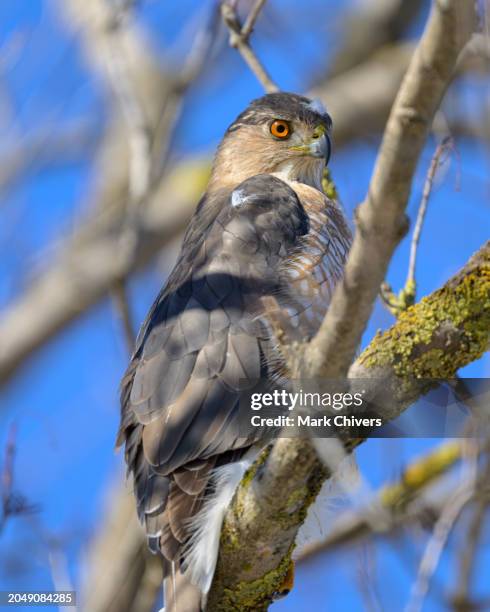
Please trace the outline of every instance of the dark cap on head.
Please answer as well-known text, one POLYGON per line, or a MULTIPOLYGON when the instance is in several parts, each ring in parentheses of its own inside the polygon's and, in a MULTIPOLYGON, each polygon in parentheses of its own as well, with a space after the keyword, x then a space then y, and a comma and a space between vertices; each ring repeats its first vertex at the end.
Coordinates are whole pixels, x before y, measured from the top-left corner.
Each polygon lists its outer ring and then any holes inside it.
POLYGON ((258 124, 273 117, 279 119, 291 120, 296 119, 312 125, 323 124, 328 131, 332 126, 332 119, 319 99, 312 100, 306 97, 294 93, 282 92, 278 92, 265 95, 252 101, 246 109, 241 113, 230 127, 230 131, 236 129, 241 125, 251 125, 258 124))

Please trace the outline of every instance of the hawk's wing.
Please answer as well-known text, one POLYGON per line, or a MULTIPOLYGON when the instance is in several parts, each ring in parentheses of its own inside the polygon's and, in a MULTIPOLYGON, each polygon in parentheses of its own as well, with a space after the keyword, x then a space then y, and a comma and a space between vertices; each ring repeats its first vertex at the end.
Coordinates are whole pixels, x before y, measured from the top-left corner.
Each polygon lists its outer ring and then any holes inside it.
POLYGON ((203 199, 187 231, 179 259, 166 287, 156 301, 140 333, 134 355, 123 382, 122 397, 122 419, 118 442, 125 441, 127 466, 134 474, 139 513, 154 544, 171 560, 181 553, 181 544, 186 540, 188 519, 199 509, 211 470, 215 465, 234 459, 264 434, 257 429, 244 437, 238 418, 239 392, 260 378, 272 377, 271 365, 278 362, 273 335, 264 313, 266 298, 285 294, 281 284, 283 264, 297 249, 301 237, 308 232, 308 218, 294 191, 282 181, 269 175, 259 175, 244 182, 232 192, 225 191, 203 199))

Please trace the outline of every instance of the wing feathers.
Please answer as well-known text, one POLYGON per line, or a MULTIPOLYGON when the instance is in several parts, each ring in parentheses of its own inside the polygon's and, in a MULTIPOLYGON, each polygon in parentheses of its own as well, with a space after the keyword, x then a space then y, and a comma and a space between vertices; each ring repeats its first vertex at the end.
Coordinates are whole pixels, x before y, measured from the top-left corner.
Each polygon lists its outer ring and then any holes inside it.
MULTIPOLYGON (((345 240, 332 238, 322 225, 335 229, 335 214, 330 220, 319 208, 310 219, 294 191, 284 182, 270 175, 259 175, 241 183, 238 204, 231 206, 231 191, 216 192, 203 198, 187 231, 179 258, 166 286, 155 302, 139 334, 135 353, 124 379, 121 396, 122 412, 119 440, 125 440, 128 468, 133 474, 140 518, 144 521, 151 548, 162 552, 167 559, 181 561, 183 545, 189 535, 189 520, 201 507, 214 466, 238 460, 256 439, 241 432, 238 419, 240 393, 261 378, 276 378, 285 372, 275 337, 277 320, 289 321, 289 328, 313 325, 310 313, 322 314, 327 307, 320 295, 330 294, 345 253, 345 240), (320 266, 327 250, 333 272, 320 266)), ((264 432, 253 433, 259 438, 264 432)))

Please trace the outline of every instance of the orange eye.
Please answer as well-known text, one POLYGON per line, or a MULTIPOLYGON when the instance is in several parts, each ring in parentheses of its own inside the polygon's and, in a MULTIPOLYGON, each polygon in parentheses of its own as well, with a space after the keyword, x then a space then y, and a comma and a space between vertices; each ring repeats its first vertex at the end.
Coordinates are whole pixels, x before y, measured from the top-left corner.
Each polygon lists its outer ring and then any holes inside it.
POLYGON ((280 139, 284 139, 288 137, 290 133, 290 127, 287 121, 281 120, 275 120, 270 127, 270 131, 273 136, 280 139))

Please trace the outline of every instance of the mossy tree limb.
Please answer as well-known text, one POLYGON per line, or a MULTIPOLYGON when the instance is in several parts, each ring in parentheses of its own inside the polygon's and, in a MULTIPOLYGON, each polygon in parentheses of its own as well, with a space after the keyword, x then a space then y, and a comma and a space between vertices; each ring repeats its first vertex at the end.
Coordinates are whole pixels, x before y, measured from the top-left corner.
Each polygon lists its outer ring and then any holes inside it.
MULTIPOLYGON (((216 574, 209 596, 207 610, 218 611, 239 610, 244 612, 266 610, 287 572, 296 534, 309 507, 328 475, 309 442, 297 439, 279 439, 271 451, 264 454, 260 465, 256 465, 240 485, 225 519, 216 574)), ((424 378, 452 378, 460 368, 481 356, 488 346, 490 339, 490 241, 474 255, 463 269, 442 287, 402 314, 393 327, 382 334, 377 335, 351 368, 350 376, 377 378, 382 386, 390 385, 395 392, 386 419, 394 418, 423 394, 424 386, 419 383, 424 378)), ((348 445, 348 450, 360 444, 364 439, 354 439, 348 445)))
POLYGON ((259 461, 243 479, 227 515, 221 537, 220 555, 212 588, 209 595, 206 609, 214 612, 231 610, 250 611, 267 610, 275 592, 279 590, 289 567, 290 557, 296 534, 304 519, 306 510, 314 498, 327 474, 319 463, 312 447, 298 439, 278 440, 271 452, 267 448, 259 461))

